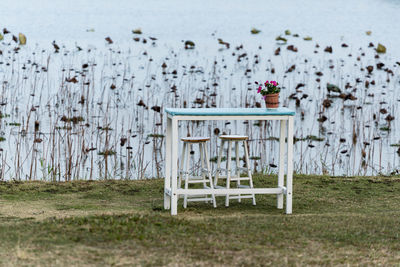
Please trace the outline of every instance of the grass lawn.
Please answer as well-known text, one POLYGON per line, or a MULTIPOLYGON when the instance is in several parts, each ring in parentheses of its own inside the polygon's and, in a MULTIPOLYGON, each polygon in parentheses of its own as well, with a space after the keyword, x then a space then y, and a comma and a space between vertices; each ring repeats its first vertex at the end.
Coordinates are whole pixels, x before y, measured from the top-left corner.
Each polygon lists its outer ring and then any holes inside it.
MULTIPOLYGON (((218 197, 218 206, 215 210, 210 203, 189 203, 185 211, 179 202, 178 216, 171 217, 168 211, 163 211, 163 180, 125 181, 82 181, 66 183, 22 182, 0 183, 0 264, 10 266, 33 265, 56 266, 65 265, 130 266, 134 265, 147 266, 169 265, 173 266, 196 265, 280 266, 327 265, 398 265, 400 261, 400 177, 338 177, 294 176, 293 215, 285 215, 283 210, 276 210, 276 197, 272 195, 257 195, 257 206, 252 206, 250 198, 238 203, 232 200, 229 208, 224 208, 224 197, 218 197)), ((275 186, 276 177, 255 176, 255 186, 275 186)))

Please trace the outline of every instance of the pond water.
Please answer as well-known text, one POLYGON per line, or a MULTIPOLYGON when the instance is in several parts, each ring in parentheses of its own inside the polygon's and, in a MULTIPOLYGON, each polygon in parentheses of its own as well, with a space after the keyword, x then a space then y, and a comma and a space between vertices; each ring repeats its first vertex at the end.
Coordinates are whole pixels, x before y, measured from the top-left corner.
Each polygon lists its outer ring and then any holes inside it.
MULTIPOLYGON (((397 173, 400 167, 399 101, 400 37, 398 33, 400 2, 379 0, 335 1, 238 1, 134 1, 122 0, 115 4, 110 1, 46 0, 35 2, 2 0, 0 6, 1 28, 7 28, 10 34, 2 34, 0 62, 1 106, 0 179, 36 179, 53 180, 123 178, 132 179, 163 176, 165 120, 163 108, 170 107, 263 107, 253 81, 276 80, 282 85, 280 104, 296 110, 295 129, 295 172, 340 175, 365 175, 397 173), (14 34, 18 39, 18 32, 27 35, 27 45, 21 46, 12 40, 14 34), (377 53, 378 42, 386 47, 386 53, 377 53), (194 49, 184 49, 187 39, 195 44, 194 49), (328 83, 337 86, 340 92, 328 90, 328 83), (261 30, 259 34, 250 34, 252 27, 261 30), (133 34, 134 29, 141 29, 142 34, 133 34), (274 40, 278 35, 288 42, 274 40)), ((182 123, 180 135, 209 135, 211 156, 216 156, 219 133, 249 134, 253 169, 274 174, 277 170, 278 134, 276 123, 238 122, 182 123)))

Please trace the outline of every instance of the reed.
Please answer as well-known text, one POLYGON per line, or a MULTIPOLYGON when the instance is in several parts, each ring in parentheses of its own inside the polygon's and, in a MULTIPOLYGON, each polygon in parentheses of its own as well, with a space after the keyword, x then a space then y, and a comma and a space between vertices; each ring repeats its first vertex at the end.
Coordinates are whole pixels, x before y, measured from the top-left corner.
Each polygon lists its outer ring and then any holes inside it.
MULTIPOLYGON (((271 53, 262 47, 248 48, 241 44, 220 47, 217 43, 214 50, 174 48, 135 41, 122 48, 115 44, 109 44, 104 48, 92 48, 79 50, 58 45, 56 50, 29 46, 20 47, 9 40, 10 36, 6 35, 0 46, 0 79, 1 83, 0 110, 0 179, 66 181, 81 179, 140 179, 163 176, 165 145, 164 139, 166 128, 163 108, 168 107, 210 108, 215 107, 263 107, 262 101, 257 98, 253 84, 255 80, 269 79, 278 80, 283 85, 280 104, 296 110, 295 145, 294 165, 297 173, 309 173, 339 175, 364 175, 397 173, 400 161, 396 147, 390 146, 400 141, 397 119, 399 95, 398 86, 399 63, 389 56, 376 58, 375 50, 365 44, 360 51, 357 44, 344 46, 332 44, 334 53, 324 52, 324 46, 292 39, 287 45, 280 46, 279 53, 271 53), (336 92, 327 87, 328 83, 336 86, 341 92, 336 92), (291 41, 297 49, 287 49, 291 41)), ((270 122, 190 122, 180 125, 180 135, 207 135, 212 137, 209 147, 211 159, 216 155, 219 133, 238 133, 250 135, 249 148, 254 170, 275 173, 277 161, 279 124, 270 122)))

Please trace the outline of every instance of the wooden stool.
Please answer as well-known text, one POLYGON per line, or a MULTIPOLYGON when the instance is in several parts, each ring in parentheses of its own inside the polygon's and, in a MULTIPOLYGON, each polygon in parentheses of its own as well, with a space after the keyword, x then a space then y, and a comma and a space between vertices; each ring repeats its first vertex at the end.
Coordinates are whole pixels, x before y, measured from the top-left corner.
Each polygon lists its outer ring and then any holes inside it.
MULTIPOLYGON (((248 136, 232 135, 222 135, 219 137, 221 140, 221 145, 219 151, 217 162, 217 168, 215 176, 214 187, 217 188, 230 188, 230 183, 233 181, 237 182, 237 188, 253 188, 253 183, 252 176, 250 168, 249 156, 248 152, 247 143, 248 136), (243 142, 244 147, 246 168, 240 168, 239 147, 239 142, 243 142), (226 169, 221 169, 221 159, 224 147, 225 142, 228 142, 228 153, 227 158, 226 169), (235 142, 236 168, 234 174, 231 173, 231 158, 232 142, 235 142), (226 179, 226 187, 218 186, 218 179, 226 179), (240 177, 240 171, 244 171, 247 172, 247 177, 240 177), (240 181, 249 181, 249 185, 242 185, 240 181), (222 176, 221 174, 224 170, 226 172, 226 176, 222 176)), ((231 195, 227 194, 226 199, 225 206, 228 207, 230 199, 237 199, 240 203, 242 198, 252 198, 253 205, 256 205, 255 194, 245 195, 231 195)))
MULTIPOLYGON (((207 137, 187 137, 180 140, 184 142, 183 145, 179 175, 178 185, 181 189, 181 184, 183 179, 185 182, 184 189, 188 189, 189 184, 203 183, 203 188, 208 189, 214 189, 212 178, 210 165, 206 143, 211 138, 207 137), (201 176, 189 176, 189 155, 190 149, 193 144, 199 144, 201 167, 201 176), (210 184, 207 187, 207 181, 210 184)), ((183 207, 186 208, 188 201, 206 201, 204 202, 212 201, 214 208, 216 207, 215 195, 212 193, 210 198, 208 195, 196 195, 192 197, 188 197, 185 193, 183 207)))

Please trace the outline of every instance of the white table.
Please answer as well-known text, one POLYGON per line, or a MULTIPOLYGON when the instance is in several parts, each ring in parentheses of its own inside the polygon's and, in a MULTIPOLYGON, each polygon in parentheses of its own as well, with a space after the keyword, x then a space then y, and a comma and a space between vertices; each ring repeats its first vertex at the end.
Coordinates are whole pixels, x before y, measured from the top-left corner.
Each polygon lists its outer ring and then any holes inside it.
POLYGON ((171 209, 171 215, 177 215, 177 206, 179 195, 187 194, 188 195, 211 194, 221 195, 226 194, 277 194, 277 209, 283 209, 283 204, 284 196, 286 196, 286 214, 292 214, 292 190, 293 168, 293 142, 294 120, 295 112, 287 108, 282 107, 277 109, 255 108, 189 108, 185 109, 167 108, 165 110, 167 117, 166 150, 165 180, 164 187, 164 209, 171 209), (185 120, 188 121, 223 120, 280 120, 279 158, 278 187, 274 188, 241 188, 219 189, 185 189, 177 187, 178 159, 178 139, 179 141, 178 123, 185 120), (285 157, 287 161, 286 180, 286 185, 284 184, 285 168, 285 157), (285 153, 285 147, 286 127, 287 129, 287 153, 285 153))

